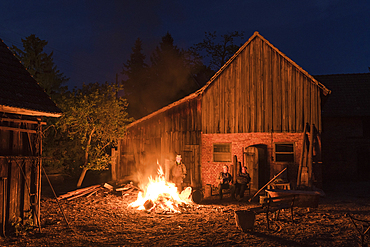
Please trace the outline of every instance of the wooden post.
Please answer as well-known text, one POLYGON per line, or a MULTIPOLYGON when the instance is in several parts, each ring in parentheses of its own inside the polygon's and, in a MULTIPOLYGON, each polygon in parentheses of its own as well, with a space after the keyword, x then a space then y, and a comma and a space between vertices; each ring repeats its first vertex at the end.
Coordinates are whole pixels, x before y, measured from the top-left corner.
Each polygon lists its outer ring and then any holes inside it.
POLYGON ((302 151, 301 155, 300 160, 298 171, 296 185, 296 187, 299 187, 301 184, 301 178, 302 168, 304 160, 306 147, 307 143, 306 139, 307 139, 306 133, 307 129, 307 122, 304 127, 303 136, 302 151))
POLYGON ((312 177, 313 159, 313 144, 315 131, 314 130, 315 127, 313 123, 311 123, 310 132, 310 143, 308 157, 308 165, 307 163, 308 171, 308 186, 311 187, 312 187, 312 177))
POLYGON ((116 149, 115 148, 111 148, 111 156, 112 160, 111 171, 111 176, 113 181, 117 180, 117 175, 116 171, 117 163, 117 159, 118 153, 116 149))
POLYGON ((2 233, 3 237, 6 237, 6 221, 7 215, 6 217, 7 209, 7 186, 8 180, 7 182, 7 177, 1 177, 2 181, 2 185, 3 189, 2 194, 3 192, 2 199, 3 203, 2 208, 3 209, 2 214, 2 233))
POLYGON ((169 181, 170 175, 170 170, 171 166, 170 165, 170 161, 169 159, 165 159, 165 172, 164 170, 165 174, 165 180, 168 181, 169 181))
POLYGON ((42 125, 40 117, 38 120, 37 139, 38 152, 35 154, 39 157, 37 157, 38 164, 37 169, 37 174, 36 176, 37 180, 36 184, 37 188, 36 190, 37 198, 37 202, 36 215, 34 215, 34 219, 36 216, 36 221, 38 225, 40 231, 41 233, 41 216, 40 218, 41 210, 41 201, 42 175, 41 171, 42 165, 42 125))
POLYGON ((233 157, 232 175, 233 177, 233 182, 235 185, 236 180, 237 170, 238 164, 237 157, 235 154, 233 157))

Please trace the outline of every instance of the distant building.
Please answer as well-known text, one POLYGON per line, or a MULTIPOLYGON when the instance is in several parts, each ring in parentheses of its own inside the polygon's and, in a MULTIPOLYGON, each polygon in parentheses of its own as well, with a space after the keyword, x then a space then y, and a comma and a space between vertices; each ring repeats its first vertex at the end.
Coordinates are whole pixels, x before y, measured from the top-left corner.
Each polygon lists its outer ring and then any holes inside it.
POLYGON ((185 181, 189 185, 196 187, 203 187, 208 184, 216 185, 216 177, 225 164, 232 166, 231 170, 235 175, 237 160, 247 167, 252 179, 252 191, 261 187, 286 166, 289 170, 282 177, 295 185, 304 147, 305 126, 315 126, 317 134, 311 157, 312 162, 310 182, 321 185, 321 144, 320 137, 322 128, 321 115, 322 96, 331 93, 328 89, 280 51, 256 31, 250 38, 200 90, 149 115, 130 124, 126 137, 120 140, 118 154, 117 178, 122 178, 136 171, 143 172, 158 159, 161 164, 165 164, 166 159, 173 160, 176 153, 182 154, 184 163, 189 171, 185 181))
POLYGON ((364 180, 370 181, 370 83, 370 73, 361 73, 359 74, 344 74, 322 75, 314 76, 317 80, 325 84, 332 92, 325 101, 322 114, 323 120, 323 143, 322 147, 323 151, 323 174, 326 180, 340 180, 344 181, 353 180, 359 181, 364 180))

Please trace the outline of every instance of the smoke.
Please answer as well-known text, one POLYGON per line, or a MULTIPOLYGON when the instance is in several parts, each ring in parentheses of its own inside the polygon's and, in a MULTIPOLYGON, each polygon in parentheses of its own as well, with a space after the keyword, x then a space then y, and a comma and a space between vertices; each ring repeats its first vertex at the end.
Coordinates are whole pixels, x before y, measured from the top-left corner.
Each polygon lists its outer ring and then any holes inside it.
MULTIPOLYGON (((154 153, 146 153, 142 156, 141 160, 134 165, 135 166, 135 170, 133 170, 129 176, 125 178, 125 179, 133 181, 136 184, 142 189, 147 185, 149 181, 149 177, 156 178, 154 177, 158 176, 158 171, 159 167, 162 167, 163 172, 165 172, 165 165, 163 160, 162 164, 160 159, 161 155, 160 153, 154 153)), ((170 160, 174 161, 174 158, 170 160)))

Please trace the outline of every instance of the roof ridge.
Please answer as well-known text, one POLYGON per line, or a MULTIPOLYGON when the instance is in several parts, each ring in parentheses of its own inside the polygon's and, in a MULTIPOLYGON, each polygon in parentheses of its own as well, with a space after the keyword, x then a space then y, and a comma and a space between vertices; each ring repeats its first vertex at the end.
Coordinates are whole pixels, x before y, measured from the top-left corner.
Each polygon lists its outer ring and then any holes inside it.
POLYGON ((314 77, 317 76, 333 76, 348 75, 370 75, 370 72, 364 72, 362 73, 347 73, 331 74, 327 74, 313 75, 314 77))

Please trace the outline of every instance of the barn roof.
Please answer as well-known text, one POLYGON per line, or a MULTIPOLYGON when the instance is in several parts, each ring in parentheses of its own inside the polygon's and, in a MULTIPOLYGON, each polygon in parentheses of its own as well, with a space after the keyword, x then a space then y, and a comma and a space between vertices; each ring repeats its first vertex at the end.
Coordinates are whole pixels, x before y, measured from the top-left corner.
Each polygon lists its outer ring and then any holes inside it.
POLYGON ((314 76, 317 80, 323 83, 329 87, 332 91, 332 92, 327 99, 323 107, 323 116, 339 117, 354 116, 370 116, 370 73, 358 73, 354 74, 342 74, 320 75, 314 76))
POLYGON ((254 38, 258 37, 261 39, 269 46, 283 57, 306 76, 311 79, 311 82, 318 86, 318 87, 322 89, 324 95, 330 94, 330 90, 325 87, 324 85, 319 82, 312 76, 301 67, 274 46, 272 44, 256 31, 243 46, 241 46, 237 52, 221 67, 219 71, 215 73, 215 74, 207 83, 201 90, 205 90, 233 61, 252 41, 254 38))
POLYGON ((2 40, 0 40, 0 111, 24 115, 39 116, 57 117, 61 116, 61 111, 32 77, 20 62, 13 54, 2 40))
POLYGON ((323 84, 318 81, 301 67, 298 65, 278 49, 274 46, 261 35, 256 31, 249 39, 248 41, 244 43, 234 55, 222 66, 204 86, 200 89, 194 93, 169 105, 154 112, 128 125, 128 127, 135 125, 148 119, 171 108, 181 104, 190 100, 202 94, 206 91, 206 90, 212 83, 234 60, 253 40, 257 37, 261 38, 264 42, 283 57, 306 76, 311 79, 311 82, 318 86, 318 87, 322 89, 323 94, 326 95, 330 94, 330 90, 326 88, 323 84))

